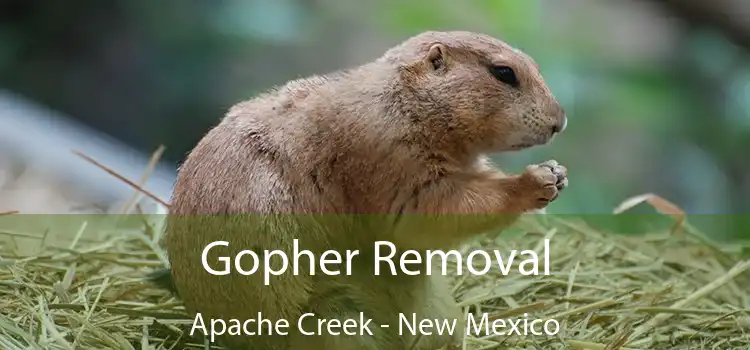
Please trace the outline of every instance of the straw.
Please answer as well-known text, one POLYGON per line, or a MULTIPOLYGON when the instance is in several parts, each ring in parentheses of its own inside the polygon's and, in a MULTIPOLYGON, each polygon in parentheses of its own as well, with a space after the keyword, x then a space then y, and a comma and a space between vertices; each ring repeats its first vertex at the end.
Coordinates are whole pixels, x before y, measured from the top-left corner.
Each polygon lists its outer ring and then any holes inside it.
MULTIPOLYGON (((750 287, 750 262, 708 240, 680 215, 677 230, 673 227, 635 237, 601 232, 582 221, 547 215, 543 221, 528 217, 518 225, 525 232, 520 235, 502 235, 469 243, 462 251, 474 249, 507 251, 511 249, 541 251, 543 238, 550 239, 550 276, 501 275, 496 268, 482 276, 456 276, 450 288, 459 304, 468 312, 488 313, 488 320, 556 319, 562 328, 556 335, 514 334, 510 335, 470 334, 459 347, 463 349, 707 349, 750 348, 750 299, 746 296, 750 287)), ((61 247, 50 246, 37 256, 16 256, 11 252, 2 252, 0 258, 0 349, 205 349, 204 340, 187 336, 193 319, 186 315, 180 301, 145 280, 146 275, 165 263, 149 227, 140 232, 123 232, 94 243, 82 238, 91 229, 83 226, 72 241, 61 247)), ((651 205, 667 202, 649 195, 651 205)), ((667 214, 675 214, 674 207, 667 214)))

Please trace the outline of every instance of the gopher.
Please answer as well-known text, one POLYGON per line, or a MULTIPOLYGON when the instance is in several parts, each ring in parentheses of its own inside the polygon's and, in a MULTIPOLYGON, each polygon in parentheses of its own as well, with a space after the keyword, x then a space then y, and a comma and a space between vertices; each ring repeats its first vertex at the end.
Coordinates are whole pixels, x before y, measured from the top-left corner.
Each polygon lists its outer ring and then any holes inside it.
MULTIPOLYGON (((436 349, 461 341, 462 328, 451 334, 417 336, 398 333, 398 316, 455 320, 463 328, 464 316, 451 295, 446 275, 373 274, 372 254, 376 241, 389 241, 399 250, 455 249, 466 240, 488 232, 499 232, 513 223, 520 214, 545 208, 568 184, 566 168, 553 160, 531 165, 518 175, 505 174, 491 165, 487 155, 547 144, 567 126, 566 114, 546 84, 533 58, 500 40, 484 34, 462 31, 441 32, 431 31, 411 37, 374 60, 358 67, 292 81, 233 106, 219 123, 205 135, 180 166, 162 245, 169 256, 170 268, 154 275, 154 280, 175 292, 191 315, 200 314, 208 326, 209 319, 249 319, 288 320, 288 334, 224 335, 219 341, 230 349, 299 350, 385 350, 436 349), (361 253, 352 263, 352 274, 328 275, 308 272, 313 261, 304 258, 297 274, 289 268, 266 285, 261 274, 210 275, 202 264, 201 253, 210 242, 227 241, 230 245, 213 248, 206 258, 215 267, 221 256, 235 256, 241 251, 279 250, 291 257, 295 238, 299 245, 317 256, 326 250, 357 250, 361 253), (343 321, 362 317, 371 320, 370 332, 350 335, 329 333, 325 328, 317 335, 303 335, 296 326, 315 331, 319 319, 343 321), (315 315, 299 321, 306 312, 315 315)), ((281 267, 277 260, 260 267, 281 267)))

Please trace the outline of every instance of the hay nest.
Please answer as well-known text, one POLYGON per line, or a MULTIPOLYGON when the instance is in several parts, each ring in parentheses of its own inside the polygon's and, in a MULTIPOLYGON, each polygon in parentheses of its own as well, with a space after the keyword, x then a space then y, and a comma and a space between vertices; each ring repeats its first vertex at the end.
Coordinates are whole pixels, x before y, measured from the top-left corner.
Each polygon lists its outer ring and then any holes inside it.
MULTIPOLYGON (((500 336, 479 334, 465 339, 464 349, 707 349, 750 348, 750 318, 748 314, 750 279, 745 272, 750 264, 740 259, 739 254, 723 252, 690 231, 665 232, 636 237, 602 233, 579 221, 549 217, 529 225, 523 235, 479 241, 466 249, 542 249, 542 238, 550 239, 550 276, 497 275, 467 276, 456 277, 453 293, 467 310, 489 314, 489 319, 556 319, 560 325, 560 332, 554 336, 529 334, 500 336)), ((145 274, 164 264, 154 246, 155 235, 146 230, 142 232, 120 232, 101 242, 83 243, 78 239, 64 248, 47 247, 44 253, 28 257, 3 254, 0 264, 0 345, 2 349, 162 349, 207 348, 202 339, 187 337, 192 320, 185 315, 179 301, 172 298, 168 293, 145 282, 145 274)))

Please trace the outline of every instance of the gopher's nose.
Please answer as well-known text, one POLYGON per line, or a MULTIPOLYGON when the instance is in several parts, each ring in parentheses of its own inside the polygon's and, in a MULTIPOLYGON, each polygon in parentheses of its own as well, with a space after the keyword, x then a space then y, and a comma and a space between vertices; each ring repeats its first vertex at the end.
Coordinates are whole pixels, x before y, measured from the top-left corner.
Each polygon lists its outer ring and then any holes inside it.
POLYGON ((561 121, 562 122, 556 123, 558 124, 553 125, 552 129, 552 133, 555 134, 557 134, 562 132, 566 129, 567 125, 567 118, 564 114, 561 121))

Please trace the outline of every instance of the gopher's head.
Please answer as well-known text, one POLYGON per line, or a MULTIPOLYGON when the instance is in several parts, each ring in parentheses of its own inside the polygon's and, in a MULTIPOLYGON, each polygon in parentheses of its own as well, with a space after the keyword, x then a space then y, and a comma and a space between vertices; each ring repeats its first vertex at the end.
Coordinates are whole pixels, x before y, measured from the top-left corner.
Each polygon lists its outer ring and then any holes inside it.
POLYGON ((426 32, 411 38, 386 52, 381 60, 395 66, 401 79, 409 89, 410 99, 408 109, 415 122, 431 125, 428 129, 443 135, 435 135, 437 139, 458 143, 462 147, 480 152, 498 152, 522 149, 550 142, 554 136, 566 128, 567 120, 565 112, 546 84, 535 61, 526 54, 498 39, 482 34, 467 32, 426 32))

